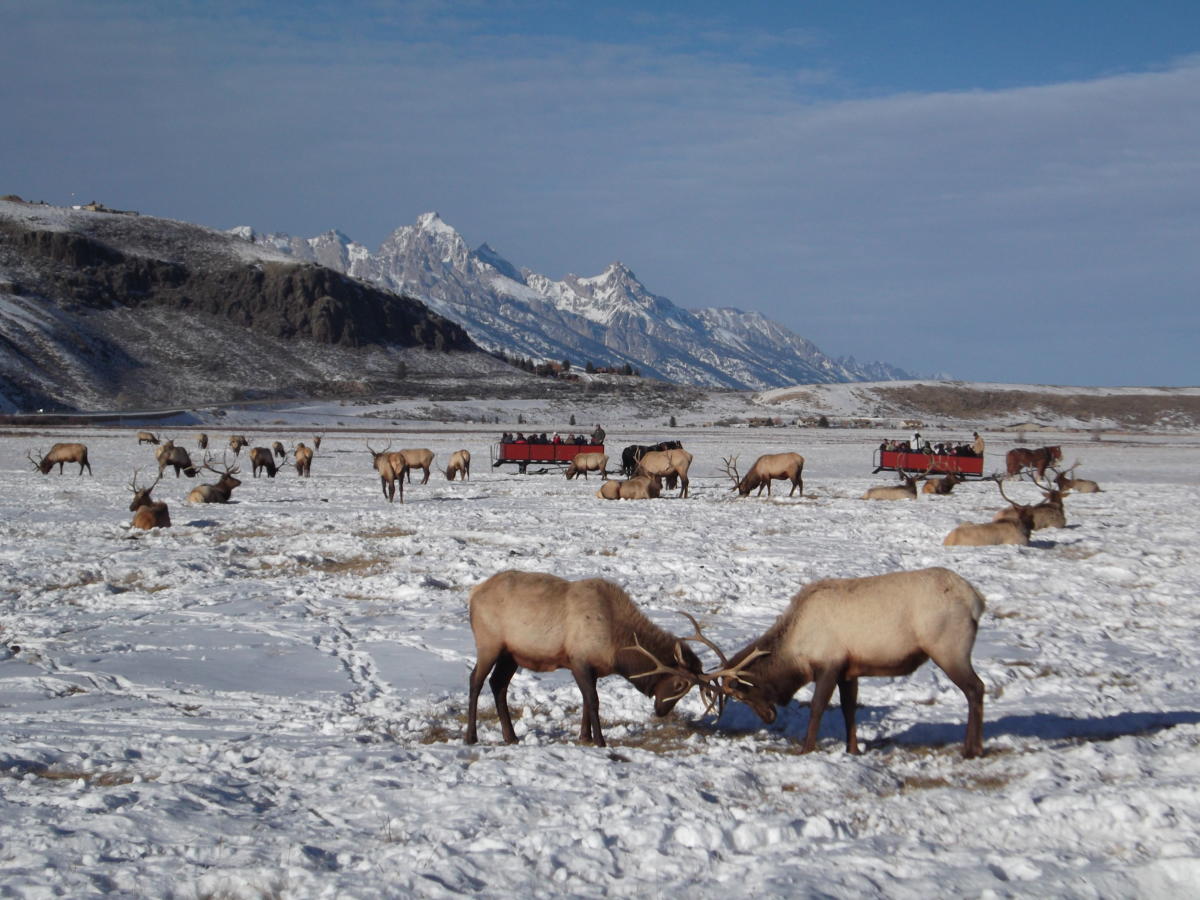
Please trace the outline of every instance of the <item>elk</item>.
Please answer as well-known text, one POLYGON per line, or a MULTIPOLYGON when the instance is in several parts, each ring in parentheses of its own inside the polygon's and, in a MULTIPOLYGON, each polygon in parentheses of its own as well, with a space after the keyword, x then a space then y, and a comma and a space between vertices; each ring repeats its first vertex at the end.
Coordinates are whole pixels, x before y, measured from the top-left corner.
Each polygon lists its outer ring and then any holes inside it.
POLYGON ((943 546, 985 546, 1008 545, 1028 546, 1030 542, 1030 534, 1034 527, 1033 515, 1029 507, 1016 507, 1017 512, 1015 518, 979 524, 973 523, 963 523, 954 528, 943 541, 943 546))
POLYGON ((737 471, 737 456, 723 458, 726 473, 734 482, 734 490, 738 491, 740 497, 745 497, 757 487, 759 497, 765 487, 770 498, 772 480, 788 480, 792 484, 789 497, 798 490, 803 498, 803 477, 804 457, 794 452, 761 455, 743 478, 737 471))
POLYGON ((463 481, 469 480, 471 456, 469 450, 462 449, 453 452, 450 457, 448 466, 445 472, 446 478, 451 481, 455 480, 456 475, 461 477, 463 481))
POLYGON ((319 452, 323 437, 324 437, 324 433, 313 436, 313 446, 314 450, 319 452))
POLYGON ((146 530, 158 527, 171 527, 171 522, 167 504, 160 501, 152 501, 151 492, 162 477, 162 471, 150 486, 144 488, 138 487, 137 480, 140 470, 135 470, 132 481, 129 486, 134 495, 129 508, 134 514, 131 522, 131 527, 146 530))
POLYGON ((869 500, 893 500, 916 499, 917 495, 916 483, 927 476, 929 468, 923 473, 909 472, 903 469, 899 470, 899 476, 903 481, 903 485, 885 486, 877 486, 869 488, 860 499, 869 500))
POLYGON ((668 489, 673 487, 676 476, 680 483, 680 497, 687 498, 689 485, 688 473, 693 457, 689 452, 680 448, 644 453, 637 465, 636 474, 666 479, 668 489))
POLYGON ((607 469, 608 457, 605 453, 588 452, 576 454, 568 465, 565 474, 566 479, 570 480, 581 474, 586 478, 589 471, 600 471, 603 480, 607 480, 607 469))
POLYGON ((1091 493, 1102 492, 1097 483, 1093 480, 1072 478, 1071 475, 1080 464, 1077 460, 1071 467, 1064 472, 1052 467, 1056 474, 1055 483, 1063 494, 1072 491, 1079 493, 1091 493))
POLYGON ((78 475, 82 476, 85 466, 91 476, 92 470, 88 458, 86 445, 81 443, 54 443, 47 454, 42 455, 40 450, 27 451, 27 456, 37 470, 46 475, 56 463, 59 467, 60 477, 63 473, 64 463, 78 463, 80 467, 78 475), (41 459, 35 459, 34 454, 38 455, 41 459))
POLYGON ((159 438, 154 433, 146 431, 137 431, 136 436, 138 445, 145 443, 156 445, 159 444, 159 438))
POLYGON ((909 674, 931 658, 967 698, 968 713, 963 755, 969 759, 982 755, 984 685, 972 667, 971 652, 985 604, 983 596, 965 579, 943 567, 857 578, 821 580, 805 587, 793 597, 787 609, 765 633, 742 649, 719 670, 704 674, 705 679, 720 686, 721 693, 748 704, 767 725, 776 719, 778 705, 785 704, 805 683, 814 682, 809 723, 801 751, 815 751, 820 721, 835 686, 839 689, 848 753, 859 754, 855 719, 859 678, 865 676, 896 676, 909 674))
POLYGON ((252 477, 257 478, 261 469, 265 470, 268 476, 273 479, 276 475, 277 468, 272 450, 266 447, 255 447, 250 450, 249 456, 252 467, 252 477))
POLYGON ((429 480, 432 464, 435 454, 427 449, 403 449, 397 452, 402 455, 404 460, 404 474, 411 484, 411 469, 418 468, 423 470, 423 478, 420 484, 426 484, 429 480))
POLYGON ((229 448, 235 455, 235 457, 239 455, 242 448, 248 445, 248 439, 243 435, 232 435, 229 439, 229 448))
POLYGON ((374 451, 367 442, 367 448, 372 456, 374 468, 380 476, 383 495, 390 502, 394 502, 397 482, 399 485, 400 502, 403 503, 404 479, 407 469, 402 452, 387 452, 391 442, 382 451, 374 451))
POLYGON ((941 478, 927 479, 922 486, 922 492, 927 494, 942 495, 946 495, 950 494, 954 487, 965 481, 965 477, 956 472, 950 472, 941 478))
POLYGON ((638 463, 646 453, 654 451, 661 451, 673 449, 682 449, 682 444, 678 441, 666 441, 653 445, 628 445, 622 452, 622 460, 621 471, 626 477, 634 475, 638 463))
POLYGON ((172 466, 178 479, 181 469, 185 475, 190 478, 196 477, 198 471, 186 449, 175 445, 172 439, 168 439, 155 449, 155 455, 159 468, 160 477, 168 466, 172 466))
POLYGON ((624 499, 655 499, 660 496, 661 488, 658 479, 643 475, 631 478, 625 481, 607 480, 594 495, 598 498, 611 500, 624 499))
POLYGON ((282 460, 286 458, 287 452, 282 442, 277 440, 273 442, 272 449, 276 457, 282 460))
POLYGON ((197 444, 200 450, 207 449, 209 441, 208 435, 205 433, 199 433, 197 440, 197 444))
POLYGON ((654 714, 665 717, 693 685, 699 685, 702 667, 698 656, 682 640, 653 624, 617 584, 598 578, 570 581, 549 574, 509 570, 495 574, 470 591, 469 614, 478 659, 470 677, 466 744, 477 743, 477 700, 488 673, 505 744, 517 743, 507 703, 507 688, 518 667, 545 672, 567 667, 572 673, 584 701, 579 741, 606 747, 600 724, 597 679, 619 673, 646 695, 654 698, 654 714), (672 665, 663 665, 662 659, 674 660, 672 665))
POLYGON ((210 458, 206 455, 202 468, 209 470, 220 476, 216 484, 201 484, 191 490, 186 498, 189 503, 228 503, 233 490, 243 483, 235 477, 241 471, 236 465, 232 466, 225 464, 222 469, 215 468, 211 463, 210 458))
POLYGON ((294 448, 293 454, 294 462, 298 475, 305 477, 310 477, 311 463, 314 451, 302 442, 294 448))
POLYGON ((1049 528, 1066 528, 1066 522, 1062 491, 1034 480, 1034 484, 1042 491, 1045 498, 1041 503, 1034 505, 1025 505, 1017 504, 1004 493, 1002 479, 995 478, 1002 497, 1011 505, 999 511, 993 518, 993 522, 1014 521, 1019 517, 1021 510, 1028 510, 1031 516, 1032 530, 1039 530, 1049 528))
POLYGON ((1037 449, 1021 448, 1012 448, 1006 455, 1006 468, 1008 477, 1013 477, 1021 473, 1026 467, 1036 469, 1037 477, 1043 478, 1047 467, 1062 460, 1061 446, 1045 446, 1037 449))

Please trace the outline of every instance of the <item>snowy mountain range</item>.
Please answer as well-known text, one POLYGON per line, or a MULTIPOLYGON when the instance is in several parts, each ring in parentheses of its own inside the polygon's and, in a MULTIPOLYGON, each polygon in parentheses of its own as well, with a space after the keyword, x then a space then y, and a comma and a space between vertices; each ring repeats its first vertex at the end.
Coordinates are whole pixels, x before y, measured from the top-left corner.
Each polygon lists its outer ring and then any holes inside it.
POLYGON ((232 232, 253 244, 266 244, 297 259, 310 261, 422 301, 447 318, 460 324, 475 342, 486 349, 543 361, 568 359, 575 365, 622 366, 628 363, 645 375, 679 383, 738 389, 760 389, 796 384, 910 379, 914 376, 886 363, 859 364, 853 358, 831 359, 811 342, 757 313, 730 308, 684 309, 649 291, 626 265, 616 261, 594 278, 569 275, 559 281, 514 265, 485 243, 472 251, 459 233, 433 212, 422 214, 414 225, 397 228, 374 253, 336 230, 309 239, 280 234, 260 234, 245 225, 232 232))

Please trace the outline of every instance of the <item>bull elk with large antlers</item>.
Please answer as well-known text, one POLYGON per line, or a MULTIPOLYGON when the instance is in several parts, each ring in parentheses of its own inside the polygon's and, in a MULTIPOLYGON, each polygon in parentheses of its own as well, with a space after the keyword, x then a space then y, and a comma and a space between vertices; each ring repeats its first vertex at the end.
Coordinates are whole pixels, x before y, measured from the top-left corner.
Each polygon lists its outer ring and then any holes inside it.
POLYGON ((1019 520, 1022 510, 1029 512, 1032 530, 1039 530, 1049 528, 1066 528, 1065 511, 1062 492, 1048 483, 1043 484, 1031 476, 1032 483, 1044 494, 1044 501, 1035 505, 1024 505, 1016 503, 1004 493, 1003 479, 995 479, 1003 499, 1009 503, 1008 507, 997 512, 993 518, 993 522, 1014 521, 1019 520))
MULTIPOLYGON (((962 523, 952 530, 943 541, 944 546, 983 546, 1012 545, 1027 546, 1030 541, 1030 534, 1034 527, 1034 516, 1030 507, 1014 505, 1015 516, 986 523, 962 523)), ((998 475, 993 477, 1004 497, 1002 480, 998 475)))
POLYGON ((166 502, 152 500, 151 492, 163 476, 161 470, 153 483, 147 487, 139 487, 137 481, 139 470, 135 470, 132 481, 129 486, 134 495, 130 505, 130 511, 134 513, 131 523, 131 527, 146 530, 162 527, 170 527, 172 523, 166 502))
POLYGON ((507 570, 494 575, 471 590, 469 605, 471 626, 477 649, 477 662, 470 676, 466 744, 476 743, 478 697, 488 673, 505 743, 517 742, 507 702, 507 688, 518 667, 542 672, 565 668, 570 669, 584 700, 579 741, 604 746, 596 680, 616 673, 626 678, 645 695, 653 697, 655 715, 664 717, 694 685, 699 685, 702 666, 696 654, 680 639, 656 626, 641 612, 622 588, 599 577, 572 582, 549 574, 507 570))
POLYGON ((822 580, 806 586, 792 598, 788 608, 765 633, 742 649, 718 671, 706 673, 705 678, 719 682, 723 694, 748 704, 766 724, 775 721, 778 706, 786 704, 799 688, 812 680, 814 686, 809 723, 801 750, 806 753, 815 750, 820 721, 835 686, 839 689, 848 753, 859 753, 856 730, 858 679, 866 675, 891 677, 909 674, 931 658, 963 693, 969 706, 963 753, 968 759, 982 755, 984 686, 972 667, 971 652, 985 604, 982 596, 968 581, 942 567, 859 578, 822 580))
POLYGON ((207 453, 201 467, 220 476, 218 481, 214 484, 201 484, 191 490, 186 498, 189 503, 228 503, 233 490, 243 483, 235 477, 241 470, 235 465, 224 464, 222 469, 216 469, 207 453))
POLYGON ((65 463, 78 463, 80 467, 79 473, 81 477, 86 466, 89 475, 93 474, 88 458, 88 453, 86 445, 81 443, 54 443, 47 454, 42 455, 40 450, 28 451, 27 456, 37 470, 46 475, 56 463, 59 467, 60 477, 63 473, 63 467, 65 463), (34 454, 38 455, 40 459, 34 459, 34 454))
POLYGON ((791 482, 790 498, 798 489, 803 498, 803 477, 804 457, 794 452, 766 454, 759 457, 743 478, 739 473, 737 467, 737 456, 723 458, 726 474, 731 478, 740 497, 747 497, 756 487, 760 497, 765 486, 769 498, 771 496, 771 480, 786 480, 791 482))

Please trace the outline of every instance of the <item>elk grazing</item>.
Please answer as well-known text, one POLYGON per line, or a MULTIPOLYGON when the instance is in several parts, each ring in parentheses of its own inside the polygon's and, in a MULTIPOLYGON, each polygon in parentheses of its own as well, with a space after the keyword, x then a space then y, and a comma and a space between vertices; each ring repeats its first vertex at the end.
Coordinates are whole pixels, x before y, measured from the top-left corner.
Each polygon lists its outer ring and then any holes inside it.
POLYGON ((203 450, 207 449, 209 441, 208 435, 205 433, 199 433, 197 440, 197 444, 199 449, 203 450))
POLYGON ((294 463, 298 475, 304 477, 310 477, 311 462, 313 457, 313 451, 302 442, 295 447, 293 454, 294 463))
POLYGON ((658 479, 649 476, 641 475, 623 481, 609 480, 605 481, 595 495, 598 498, 611 500, 626 499, 655 499, 660 496, 661 488, 658 479))
POLYGON ((951 472, 940 478, 927 479, 922 486, 922 492, 927 494, 940 495, 947 495, 951 493, 954 487, 966 480, 961 474, 955 472, 951 472))
POLYGON ((172 439, 168 439, 155 449, 155 455, 158 465, 160 478, 168 466, 173 467, 177 479, 181 471, 189 478, 196 477, 199 470, 194 464, 185 448, 175 445, 172 439))
POLYGON ((272 445, 272 449, 276 457, 281 460, 286 459, 287 451, 281 441, 274 441, 272 445))
POLYGON ((788 607, 767 632, 738 652, 716 672, 705 673, 704 679, 718 683, 723 694, 746 703, 768 724, 776 719, 778 705, 786 704, 801 686, 814 681, 810 717, 801 752, 815 750, 820 721, 835 686, 839 689, 848 753, 859 754, 855 719, 859 678, 865 676, 892 677, 911 673, 931 658, 964 694, 969 706, 963 754, 968 759, 982 755, 984 686, 972 667, 971 652, 985 604, 979 592, 965 579, 942 567, 859 578, 822 580, 807 586, 793 597, 788 607))
POLYGON ((1072 478, 1071 475, 1081 462, 1077 462, 1064 472, 1053 468, 1056 474, 1055 483, 1063 494, 1072 491, 1079 493, 1091 493, 1102 492, 1098 484, 1094 480, 1072 478))
POLYGON ((507 703, 507 688, 518 667, 545 672, 567 667, 572 673, 584 701, 579 742, 605 746, 600 720, 596 680, 616 673, 625 677, 645 695, 654 697, 654 714, 665 717, 693 685, 699 685, 702 668, 699 658, 683 641, 652 623, 619 586, 597 577, 573 582, 548 574, 507 570, 494 575, 471 590, 469 603, 470 621, 477 649, 477 662, 470 676, 466 744, 476 743, 478 695, 488 674, 505 743, 517 743, 507 703))
POLYGON ((154 433, 146 431, 138 431, 136 435, 138 445, 145 443, 156 445, 159 444, 159 438, 154 433))
POLYGON ((461 477, 463 481, 469 480, 471 456, 469 450, 462 449, 453 452, 450 457, 448 466, 445 472, 446 478, 451 481, 455 480, 456 475, 461 477))
POLYGON ((201 484, 191 490, 186 498, 189 503, 225 503, 229 502, 232 491, 242 483, 236 476, 241 470, 236 466, 224 465, 222 469, 218 469, 213 466, 207 454, 202 467, 220 476, 219 480, 214 484, 201 484))
POLYGON ((249 456, 252 467, 252 477, 257 478, 261 469, 265 470, 268 476, 273 479, 276 475, 277 468, 273 452, 269 447, 255 447, 250 450, 249 456))
POLYGON ((158 527, 171 527, 171 522, 167 504, 160 501, 152 501, 151 492, 162 477, 161 471, 156 479, 150 486, 142 488, 137 485, 137 478, 139 470, 135 470, 130 488, 134 496, 129 508, 134 514, 131 523, 131 527, 146 530, 158 527))
POLYGON ((1002 479, 997 478, 996 482, 1005 501, 1011 505, 1001 510, 993 517, 993 522, 1014 521, 1018 519, 1022 510, 1027 510, 1031 516, 1031 526, 1034 531, 1049 528, 1066 528, 1066 521, 1062 492, 1048 484, 1044 485, 1036 480, 1033 482, 1042 492, 1045 498, 1041 503, 1034 505, 1021 505, 1012 500, 1004 493, 1002 479))
POLYGON ((588 452, 576 454, 568 465, 565 474, 566 479, 570 480, 581 474, 586 478, 591 470, 600 472, 603 480, 607 480, 607 469, 608 457, 605 453, 588 452))
POLYGON ((909 472, 901 469, 898 474, 903 481, 903 485, 885 486, 877 486, 869 488, 860 499, 869 500, 894 500, 917 499, 917 482, 925 478, 928 473, 928 467, 925 473, 909 472))
POLYGON ((769 498, 771 496, 771 480, 787 480, 791 482, 790 498, 798 489, 803 498, 803 477, 804 457, 794 452, 761 455, 743 478, 737 471, 737 456, 723 458, 726 473, 734 482, 734 490, 738 491, 740 497, 747 497, 756 487, 760 497, 765 486, 769 498))
POLYGON ((373 466, 381 478, 381 486, 384 497, 390 502, 394 502, 397 482, 399 486, 400 502, 403 503, 404 479, 406 468, 403 452, 387 452, 391 442, 382 451, 374 451, 367 442, 367 449, 372 454, 373 466))
POLYGON ((319 452, 323 437, 324 437, 324 433, 313 436, 313 450, 319 452))
POLYGON ((235 457, 239 455, 241 449, 249 444, 248 439, 243 435, 232 435, 229 439, 229 449, 234 453, 235 457))
POLYGON ((429 481, 432 464, 435 454, 427 449, 403 449, 397 452, 403 456, 404 462, 404 473, 411 484, 411 469, 418 468, 424 470, 421 484, 425 484, 429 481))
POLYGON ((40 450, 28 451, 27 456, 37 470, 44 474, 48 474, 52 467, 57 464, 59 468, 60 477, 63 473, 63 466, 67 463, 78 463, 80 467, 78 475, 82 476, 85 466, 90 476, 92 469, 88 460, 87 448, 85 444, 79 443, 55 443, 51 447, 49 452, 43 455, 40 450), (35 459, 34 454, 38 455, 41 459, 35 459))
POLYGON ((637 464, 636 474, 650 476, 665 479, 668 488, 673 488, 675 479, 679 478, 680 488, 680 497, 687 498, 689 485, 688 473, 693 457, 688 451, 681 449, 670 449, 645 453, 637 464))
POLYGON ((1031 468, 1036 470, 1037 478, 1043 478, 1047 467, 1062 461, 1061 446, 1045 446, 1037 449, 1021 448, 1012 448, 1006 455, 1006 470, 1009 477, 1018 476, 1023 470, 1031 468))

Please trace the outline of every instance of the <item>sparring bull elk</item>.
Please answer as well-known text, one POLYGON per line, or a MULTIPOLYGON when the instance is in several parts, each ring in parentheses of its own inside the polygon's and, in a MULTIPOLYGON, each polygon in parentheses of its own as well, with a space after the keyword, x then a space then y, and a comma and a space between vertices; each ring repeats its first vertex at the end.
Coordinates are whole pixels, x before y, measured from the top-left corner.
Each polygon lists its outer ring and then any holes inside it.
POLYGON ((140 487, 137 482, 139 470, 135 470, 129 487, 134 495, 129 508, 134 514, 131 523, 131 527, 146 530, 162 527, 171 527, 171 520, 166 502, 152 500, 151 493, 162 477, 161 470, 153 483, 146 487, 140 487))
POLYGON ((570 581, 548 574, 509 570, 495 574, 471 590, 469 604, 470 621, 478 659, 470 677, 466 744, 476 744, 478 696, 488 675, 505 744, 518 742, 507 703, 507 688, 518 667, 543 672, 569 668, 583 697, 579 742, 606 746, 600 722, 597 679, 615 674, 623 676, 654 701, 654 714, 665 717, 692 686, 700 684, 702 666, 696 654, 682 640, 653 624, 617 584, 598 578, 570 581))
POLYGON ((44 474, 48 474, 52 467, 57 464, 59 468, 60 477, 63 473, 63 466, 67 463, 78 463, 80 467, 78 475, 82 476, 85 466, 90 476, 92 469, 88 460, 88 453, 86 445, 81 443, 55 443, 51 447, 49 452, 43 455, 40 450, 28 451, 27 456, 37 470, 44 474), (41 458, 35 459, 34 453, 41 458))
POLYGON ((740 497, 747 497, 756 487, 760 497, 765 486, 769 498, 771 496, 771 480, 785 480, 791 482, 790 498, 798 489, 803 498, 803 474, 804 457, 794 452, 761 455, 743 478, 737 470, 737 455, 723 459, 726 474, 731 478, 740 497))

